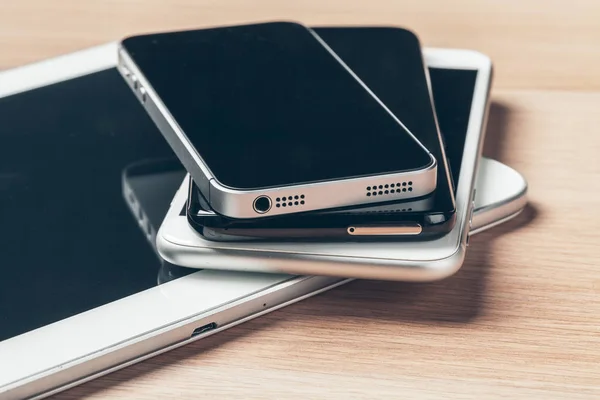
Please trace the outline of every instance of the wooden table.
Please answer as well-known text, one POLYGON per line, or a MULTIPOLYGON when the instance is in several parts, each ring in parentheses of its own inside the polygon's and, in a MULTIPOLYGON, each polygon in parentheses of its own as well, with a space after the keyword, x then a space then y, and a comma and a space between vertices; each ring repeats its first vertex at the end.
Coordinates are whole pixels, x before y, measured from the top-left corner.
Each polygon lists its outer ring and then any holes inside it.
POLYGON ((531 398, 600 398, 600 203, 596 197, 600 194, 600 4, 598 0, 466 0, 450 2, 440 0, 290 1, 98 0, 93 1, 59 0, 0 1, 0 68, 7 68, 99 44, 135 33, 277 19, 298 20, 310 25, 388 24, 409 27, 419 34, 425 46, 473 48, 492 56, 496 72, 486 154, 520 170, 530 182, 530 206, 514 221, 473 238, 464 267, 455 276, 432 285, 358 281, 65 392, 59 398, 292 398, 501 398, 505 396, 531 398))

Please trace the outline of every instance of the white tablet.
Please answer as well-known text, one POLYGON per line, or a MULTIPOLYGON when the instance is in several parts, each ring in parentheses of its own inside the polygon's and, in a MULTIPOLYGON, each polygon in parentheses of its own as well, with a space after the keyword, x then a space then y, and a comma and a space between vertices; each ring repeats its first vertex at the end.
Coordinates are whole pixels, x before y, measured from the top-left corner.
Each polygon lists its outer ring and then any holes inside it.
MULTIPOLYGON (((122 177, 128 166, 143 160, 173 156, 170 149, 123 82, 115 68, 116 46, 112 44, 0 73, 0 113, 3 119, 0 134, 0 188, 2 196, 2 279, 0 283, 0 399, 41 398, 198 339, 349 281, 344 279, 325 277, 177 269, 161 263, 140 228, 139 218, 132 215, 128 198, 123 196, 122 177)), ((490 224, 509 215, 507 205, 522 204, 524 185, 515 172, 497 162, 489 166, 507 175, 502 189, 492 188, 488 197, 478 194, 482 213, 475 212, 474 225, 481 216, 490 224)), ((157 206, 166 212, 173 194, 156 196, 157 206)), ((144 213, 143 221, 161 214, 155 211, 144 213)), ((493 179, 503 179, 499 173, 492 173, 493 179)))
MULTIPOLYGON (((14 399, 53 393, 153 354, 221 330, 344 282, 334 278, 192 270, 175 276, 160 261, 132 216, 122 190, 122 174, 129 165, 149 158, 174 156, 171 150, 116 71, 116 46, 112 44, 0 73, 0 114, 3 120, 0 135, 0 187, 2 202, 2 278, 0 282, 0 398, 14 399)), ((174 189, 164 197, 163 217, 174 194, 174 189)))
POLYGON ((451 232, 436 240, 334 241, 217 241, 205 240, 190 228, 186 219, 180 217, 183 194, 179 194, 157 235, 157 245, 159 253, 165 260, 178 265, 195 268, 205 268, 277 273, 314 274, 358 278, 415 281, 430 281, 447 277, 457 271, 463 263, 466 251, 469 227, 474 207, 476 172, 478 168, 486 124, 489 90, 492 77, 492 65, 489 58, 475 51, 444 49, 424 49, 425 62, 428 66, 434 103, 440 129, 445 138, 447 155, 456 187, 456 222, 451 232))

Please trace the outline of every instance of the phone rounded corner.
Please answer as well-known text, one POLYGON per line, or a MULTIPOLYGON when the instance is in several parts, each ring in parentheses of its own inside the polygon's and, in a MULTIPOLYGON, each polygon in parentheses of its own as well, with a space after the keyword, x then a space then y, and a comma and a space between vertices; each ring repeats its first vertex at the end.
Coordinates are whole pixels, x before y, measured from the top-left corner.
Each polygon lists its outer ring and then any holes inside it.
POLYGON ((519 204, 523 204, 522 209, 528 203, 529 197, 529 184, 526 178, 517 171, 513 170, 519 182, 520 188, 513 198, 518 201, 519 204))
POLYGON ((202 232, 205 227, 205 221, 203 217, 198 215, 194 215, 188 211, 186 211, 186 216, 185 214, 186 221, 192 230, 199 234, 203 236, 202 232))
POLYGON ((523 208, 525 208, 525 207, 529 201, 529 184, 525 179, 523 185, 523 187, 519 195, 519 197, 522 201, 524 204, 523 208))
POLYGON ((255 218, 265 216, 275 207, 275 201, 271 196, 273 195, 267 191, 252 189, 245 191, 225 186, 214 178, 209 179, 208 197, 206 200, 213 211, 228 218, 255 218))
POLYGON ((278 20, 270 22, 273 24, 280 25, 285 25, 293 27, 297 29, 300 28, 304 30, 314 31, 315 30, 311 27, 306 25, 299 20, 291 19, 280 19, 278 20))
POLYGON ((190 213, 190 203, 191 202, 187 201, 185 207, 185 217, 188 224, 195 224, 196 222, 195 217, 191 211, 190 213))
POLYGON ((410 38, 413 42, 413 46, 417 47, 420 54, 422 53, 421 49, 422 45, 420 38, 416 31, 410 28, 403 26, 381 26, 381 30, 394 33, 395 34, 410 38))
POLYGON ((427 189, 424 190, 424 195, 430 195, 436 190, 438 182, 437 183, 438 177, 438 172, 439 164, 437 160, 433 154, 429 153, 430 161, 425 167, 421 169, 421 175, 423 175, 424 180, 426 184, 427 189))
POLYGON ((429 268, 428 279, 429 282, 440 281, 449 278, 458 272, 463 266, 466 256, 466 243, 461 243, 456 248, 452 254, 442 259, 430 261, 433 265, 429 268))
POLYGON ((457 215, 456 208, 455 208, 450 212, 448 213, 447 222, 446 234, 451 232, 455 227, 457 223, 457 215))
POLYGON ((433 169, 435 174, 437 174, 437 168, 439 167, 439 163, 437 159, 432 153, 428 151, 428 152, 430 159, 430 160, 427 166, 427 169, 433 169))
POLYGON ((182 247, 169 240, 165 237, 161 227, 156 235, 155 242, 156 250, 159 256, 165 261, 172 264, 178 265, 182 265, 180 258, 182 247))
POLYGON ((238 191, 225 186, 214 177, 211 177, 208 181, 208 190, 206 194, 205 199, 209 206, 216 212, 223 215, 227 215, 226 211, 227 207, 227 200, 230 196, 234 196, 238 191))
POLYGON ((136 161, 128 164, 122 169, 121 174, 121 179, 130 179, 140 171, 143 171, 143 167, 151 163, 157 162, 153 159, 149 160, 145 159, 143 160, 136 161))
POLYGON ((451 232, 454 228, 456 226, 457 218, 456 208, 454 208, 450 211, 435 213, 429 213, 424 216, 425 223, 433 228, 435 233, 435 237, 440 237, 451 232))
POLYGON ((482 52, 475 50, 467 50, 463 50, 463 51, 470 61, 474 64, 480 66, 480 67, 488 70, 493 71, 493 61, 490 56, 482 52))
MULTIPOLYGON (((165 236, 160 228, 156 236, 156 251, 161 259, 166 262, 183 268, 200 269, 205 269, 205 264, 202 264, 204 256, 209 256, 211 252, 215 248, 192 245, 185 243, 178 243, 165 236)), ((203 235, 197 234, 199 240, 207 240, 203 235)), ((211 265, 208 262, 206 265, 211 265)))
POLYGON ((137 34, 131 34, 125 36, 118 40, 117 41, 117 47, 119 51, 123 51, 128 52, 127 48, 129 44, 133 41, 144 38, 145 37, 151 36, 153 34, 141 34, 143 35, 137 34))
POLYGON ((514 172, 520 182, 521 186, 521 188, 518 194, 518 196, 527 200, 529 193, 529 188, 530 188, 528 180, 520 172, 513 169, 514 172))

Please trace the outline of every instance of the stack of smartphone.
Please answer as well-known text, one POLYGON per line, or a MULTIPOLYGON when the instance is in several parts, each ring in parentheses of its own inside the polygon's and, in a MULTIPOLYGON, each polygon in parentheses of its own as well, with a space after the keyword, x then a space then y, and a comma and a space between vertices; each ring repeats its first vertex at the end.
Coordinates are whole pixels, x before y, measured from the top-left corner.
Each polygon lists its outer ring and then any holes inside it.
POLYGON ((511 219, 525 207, 527 183, 516 170, 480 155, 486 121, 492 62, 483 54, 463 49, 421 48, 429 82, 425 94, 421 79, 403 80, 418 67, 421 54, 405 43, 416 43, 413 34, 397 28, 314 28, 315 36, 300 50, 327 43, 330 59, 311 58, 318 65, 311 70, 298 61, 269 69, 294 37, 271 25, 277 40, 265 33, 242 35, 246 44, 219 49, 214 39, 190 33, 155 35, 140 39, 139 47, 120 49, 123 56, 135 57, 137 63, 117 66, 117 42, 0 72, 0 141, 0 183, 3 237, 3 278, 0 282, 0 359, 19 361, 0 363, 0 398, 31 398, 50 394, 209 335, 350 281, 351 277, 424 282, 448 277, 462 266, 469 236, 511 219), (381 164, 381 155, 409 157, 413 152, 434 158, 436 163, 417 162, 412 170, 393 169, 406 179, 387 181, 358 169, 381 164), (260 157, 272 157, 259 167, 275 169, 264 176, 287 178, 285 184, 268 187, 253 175, 244 185, 222 189, 234 176, 256 171, 260 157), (353 189, 323 191, 324 199, 309 191, 271 194, 299 186, 347 184, 355 179, 371 180, 356 189, 356 204, 349 196, 353 189), (252 193, 245 207, 250 216, 224 214, 221 191, 236 196, 252 193), (369 94, 357 101, 355 91, 346 90, 342 100, 318 92, 350 72, 335 93, 354 81, 369 94), (399 150, 394 138, 381 138, 391 112, 394 130, 412 150, 399 150), (427 164, 435 168, 435 188, 423 189, 428 181, 407 176, 426 171, 427 164), (272 208, 254 217, 255 198, 269 196, 272 208), (249 101, 247 79, 256 79, 253 88, 272 100, 249 101), (335 179, 310 182, 308 172, 335 175, 335 179), (321 158, 321 149, 343 165, 330 167, 321 158), (443 168, 451 174, 450 195, 445 195, 443 168), (398 228, 420 223, 420 234, 410 234, 398 228), (282 133, 269 136, 260 131, 269 124, 282 133), (294 83, 297 73, 320 84, 294 83), (211 80, 223 91, 221 100, 210 91, 211 80), (344 60, 343 69, 329 69, 331 60, 344 60), (237 115, 213 121, 208 118, 233 111, 237 115), (265 46, 257 61, 254 40, 265 46), (305 142, 297 135, 319 130, 305 142), (201 186, 209 176, 213 180, 207 193, 201 186), (370 118, 368 124, 356 116, 359 110, 370 118), (334 208, 325 208, 324 201, 335 199, 334 208), (445 145, 439 147, 438 131, 443 134, 445 145), (222 158, 208 157, 211 147, 222 158), (142 67, 139 58, 154 57, 142 67), (264 75, 245 72, 265 68, 264 75), (201 43, 214 43, 208 53, 201 43), (280 86, 267 87, 272 77, 280 86), (259 153, 265 145, 276 150, 259 153), (283 135, 293 127, 295 136, 283 135), (351 205, 336 206, 350 198, 351 205), (186 59, 196 53, 200 60, 186 59), (308 110, 311 102, 320 109, 308 110))
MULTIPOLYGON (((394 253, 385 257, 409 266, 424 261, 410 252, 430 251, 433 260, 450 259, 465 245, 474 206, 474 184, 484 136, 492 65, 488 58, 476 52, 438 50, 431 59, 440 66, 427 65, 418 37, 408 29, 379 27, 344 27, 310 28, 297 23, 274 22, 135 36, 122 41, 119 50, 119 70, 177 156, 173 169, 184 167, 187 173, 161 229, 164 235, 157 238, 162 257, 179 265, 203 268, 238 269, 277 272, 341 274, 347 276, 375 276, 346 268, 323 271, 306 266, 305 259, 286 264, 290 267, 231 265, 230 249, 285 254, 317 253, 336 242, 338 251, 321 256, 340 259, 348 254, 345 245, 360 253, 362 242, 390 247, 394 253), (181 233, 180 219, 184 216, 193 236, 181 233), (219 262, 205 254, 208 248, 221 250, 219 262), (207 245, 206 240, 222 244, 207 245)), ((363 264, 373 266, 379 262, 367 259, 363 264)))

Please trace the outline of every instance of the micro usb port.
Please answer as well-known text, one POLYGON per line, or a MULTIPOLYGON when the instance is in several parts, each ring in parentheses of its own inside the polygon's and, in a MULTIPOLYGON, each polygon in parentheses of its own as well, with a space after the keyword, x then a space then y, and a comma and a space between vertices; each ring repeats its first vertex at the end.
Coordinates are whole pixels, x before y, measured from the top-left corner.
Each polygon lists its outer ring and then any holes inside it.
POLYGON ((194 337, 217 328, 217 325, 214 321, 210 323, 197 328, 192 332, 191 337, 194 337))

